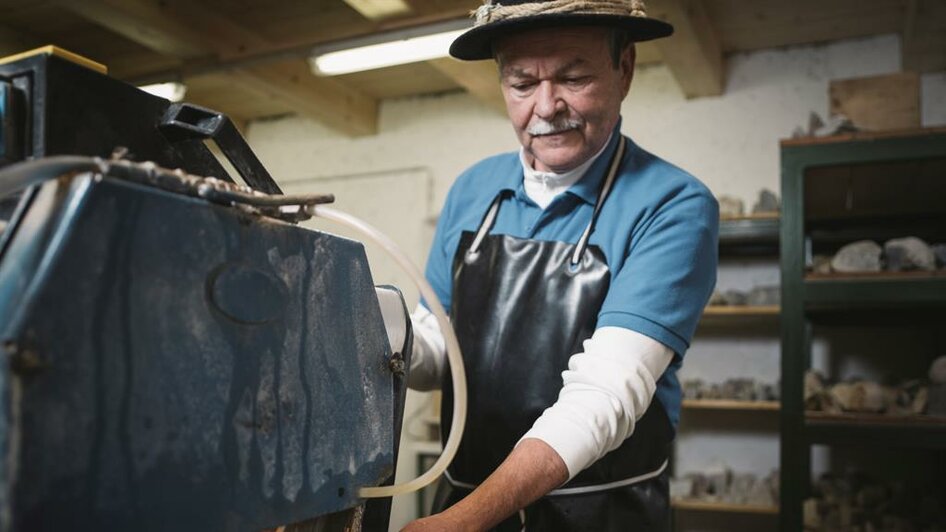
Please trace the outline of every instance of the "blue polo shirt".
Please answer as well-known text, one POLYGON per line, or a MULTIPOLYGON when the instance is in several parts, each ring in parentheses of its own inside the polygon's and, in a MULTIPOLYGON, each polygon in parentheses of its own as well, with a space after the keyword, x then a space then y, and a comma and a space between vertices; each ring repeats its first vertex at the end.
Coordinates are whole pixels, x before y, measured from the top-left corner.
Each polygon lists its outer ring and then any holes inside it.
MULTIPOLYGON (((653 338, 674 350, 674 360, 657 384, 656 395, 676 428, 679 417, 681 390, 676 374, 715 283, 718 254, 718 204, 709 189, 692 175, 647 152, 629 140, 621 167, 588 243, 602 250, 611 274, 609 290, 598 316, 597 327, 614 326, 626 328, 653 338)), ((504 189, 513 193, 503 204, 491 233, 538 240, 576 243, 590 221, 597 195, 620 136, 619 123, 606 149, 578 182, 558 196, 543 210, 526 195, 518 152, 506 153, 483 160, 464 172, 452 186, 440 215, 425 274, 446 309, 450 308, 452 293, 452 264, 462 232, 476 232, 492 200, 504 189)))

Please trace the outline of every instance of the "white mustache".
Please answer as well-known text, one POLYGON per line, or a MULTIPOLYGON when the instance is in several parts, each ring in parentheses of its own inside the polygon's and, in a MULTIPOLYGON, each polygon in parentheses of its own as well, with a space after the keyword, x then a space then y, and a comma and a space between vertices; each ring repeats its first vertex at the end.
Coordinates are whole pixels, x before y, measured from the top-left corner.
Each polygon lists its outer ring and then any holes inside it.
POLYGON ((548 121, 537 117, 534 122, 529 125, 527 129, 527 133, 534 136, 554 134, 573 129, 577 129, 583 126, 583 122, 579 119, 562 118, 552 121, 548 121))

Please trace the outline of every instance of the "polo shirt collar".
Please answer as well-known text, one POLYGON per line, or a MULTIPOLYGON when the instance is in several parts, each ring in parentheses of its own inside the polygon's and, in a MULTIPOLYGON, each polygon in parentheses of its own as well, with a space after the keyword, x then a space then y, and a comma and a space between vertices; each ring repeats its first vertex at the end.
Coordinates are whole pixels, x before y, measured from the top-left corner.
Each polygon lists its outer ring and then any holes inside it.
MULTIPOLYGON (((586 172, 584 176, 569 188, 565 193, 571 194, 592 205, 596 202, 600 186, 619 141, 622 120, 620 117, 605 148, 586 172)), ((508 158, 511 168, 502 173, 504 177, 500 189, 510 191, 520 198, 527 198, 524 188, 524 178, 522 166, 518 157, 508 158)))
POLYGON ((619 119, 613 131, 605 149, 595 161, 581 179, 569 188, 566 192, 574 195, 578 197, 588 204, 594 205, 597 199, 601 184, 608 169, 609 164, 616 149, 621 136, 620 130, 621 126, 621 119, 619 119))

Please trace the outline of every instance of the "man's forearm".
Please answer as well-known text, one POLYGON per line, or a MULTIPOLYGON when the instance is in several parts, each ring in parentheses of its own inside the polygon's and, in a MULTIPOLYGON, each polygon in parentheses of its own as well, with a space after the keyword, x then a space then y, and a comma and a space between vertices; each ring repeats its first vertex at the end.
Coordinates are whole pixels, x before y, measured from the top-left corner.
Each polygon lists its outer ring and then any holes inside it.
POLYGON ((500 466, 471 494, 450 508, 444 511, 442 516, 457 526, 456 530, 480 531, 491 528, 565 482, 568 478, 568 471, 566 465, 555 451, 542 440, 528 438, 521 441, 500 466))

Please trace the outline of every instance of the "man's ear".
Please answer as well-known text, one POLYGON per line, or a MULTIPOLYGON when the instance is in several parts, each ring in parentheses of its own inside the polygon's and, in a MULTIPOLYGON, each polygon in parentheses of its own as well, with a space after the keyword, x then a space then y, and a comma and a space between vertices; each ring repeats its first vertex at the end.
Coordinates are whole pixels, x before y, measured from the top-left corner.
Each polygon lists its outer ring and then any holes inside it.
POLYGON ((634 72, 636 57, 636 48, 634 43, 629 44, 621 54, 619 67, 621 71, 623 96, 627 96, 634 72))

